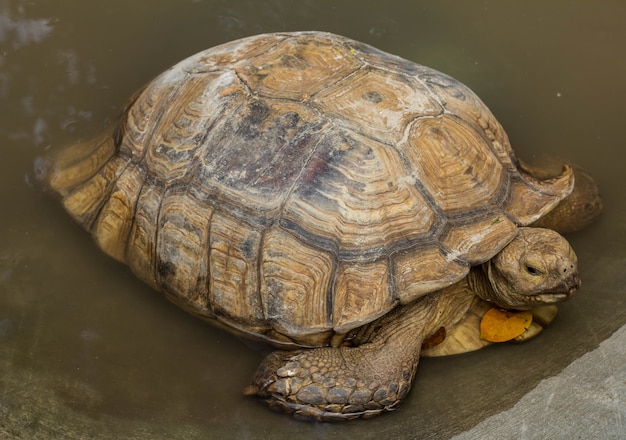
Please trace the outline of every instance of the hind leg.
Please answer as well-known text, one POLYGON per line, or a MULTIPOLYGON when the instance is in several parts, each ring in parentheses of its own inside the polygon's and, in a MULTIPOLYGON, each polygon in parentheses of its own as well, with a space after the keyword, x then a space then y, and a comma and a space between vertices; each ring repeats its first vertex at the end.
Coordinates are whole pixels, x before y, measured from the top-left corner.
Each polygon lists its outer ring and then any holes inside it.
POLYGON ((552 229, 560 233, 565 233, 574 232, 584 228, 598 217, 602 210, 602 202, 598 186, 589 173, 580 167, 574 166, 575 183, 572 193, 557 205, 553 210, 530 226, 552 229))

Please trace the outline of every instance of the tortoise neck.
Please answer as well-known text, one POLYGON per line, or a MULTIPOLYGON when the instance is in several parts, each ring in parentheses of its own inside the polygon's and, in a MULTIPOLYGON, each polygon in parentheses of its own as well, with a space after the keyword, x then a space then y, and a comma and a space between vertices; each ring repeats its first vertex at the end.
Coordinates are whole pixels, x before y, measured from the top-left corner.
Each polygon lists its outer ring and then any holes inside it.
POLYGON ((469 278, 464 279, 448 287, 419 299, 411 303, 400 306, 373 322, 360 328, 348 338, 355 345, 367 344, 385 346, 392 344, 396 341, 404 353, 411 353, 411 356, 418 355, 423 341, 442 327, 450 328, 463 319, 475 298, 476 290, 483 292, 487 283, 478 279, 478 273, 473 281, 476 287, 471 287, 469 278))
POLYGON ((398 306, 393 310, 374 321, 355 330, 345 338, 353 346, 367 345, 378 350, 389 352, 385 355, 405 359, 409 358, 416 361, 419 356, 421 345, 425 337, 436 330, 431 330, 436 319, 437 305, 437 298, 429 295, 412 303, 398 306), (398 347, 398 350, 392 350, 383 347, 398 347))
POLYGON ((467 277, 467 283, 469 287, 474 293, 478 297, 488 302, 494 302, 498 295, 496 289, 491 281, 492 277, 491 276, 491 262, 490 260, 482 264, 471 267, 467 277))
POLYGON ((472 268, 468 276, 468 284, 476 296, 501 308, 506 309, 515 309, 517 304, 510 298, 516 294, 508 281, 497 269, 491 261, 487 261, 481 265, 472 268))

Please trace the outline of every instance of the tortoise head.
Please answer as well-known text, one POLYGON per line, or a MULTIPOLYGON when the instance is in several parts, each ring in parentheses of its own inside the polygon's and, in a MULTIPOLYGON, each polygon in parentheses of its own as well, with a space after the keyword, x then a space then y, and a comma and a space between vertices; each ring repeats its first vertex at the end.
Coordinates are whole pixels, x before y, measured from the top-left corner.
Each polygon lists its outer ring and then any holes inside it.
POLYGON ((491 287, 479 292, 480 296, 502 308, 511 309, 526 309, 559 302, 569 299, 580 286, 577 265, 577 257, 566 239, 552 230, 540 228, 519 228, 519 235, 487 264, 487 274, 491 287))

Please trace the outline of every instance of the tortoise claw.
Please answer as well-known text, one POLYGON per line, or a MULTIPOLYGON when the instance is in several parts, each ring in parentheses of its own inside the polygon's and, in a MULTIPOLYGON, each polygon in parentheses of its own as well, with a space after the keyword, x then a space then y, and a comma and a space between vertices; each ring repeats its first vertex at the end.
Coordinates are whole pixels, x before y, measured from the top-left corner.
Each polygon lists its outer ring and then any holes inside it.
POLYGON ((296 362, 289 361, 292 357, 297 355, 300 352, 295 352, 275 351, 268 355, 259 366, 254 376, 250 385, 244 389, 244 394, 250 396, 257 395, 260 397, 267 397, 274 393, 289 394, 289 390, 284 379, 294 375, 295 370, 298 366, 296 362))

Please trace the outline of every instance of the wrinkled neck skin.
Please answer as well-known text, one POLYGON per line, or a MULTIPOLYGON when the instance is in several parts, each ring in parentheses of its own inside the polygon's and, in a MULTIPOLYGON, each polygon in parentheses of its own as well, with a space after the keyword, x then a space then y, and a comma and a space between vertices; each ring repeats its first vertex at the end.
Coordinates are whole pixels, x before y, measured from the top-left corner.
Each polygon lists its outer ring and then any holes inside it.
POLYGON ((476 296, 503 309, 509 309, 526 310, 532 308, 532 304, 521 302, 517 299, 518 295, 513 290, 505 278, 499 275, 493 265, 492 261, 490 260, 480 265, 472 267, 468 275, 467 280, 469 286, 476 296))
POLYGON ((403 351, 419 353, 422 342, 443 327, 448 328, 452 327, 464 318, 477 297, 468 283, 468 278, 464 279, 448 287, 406 305, 402 305, 375 321, 353 331, 346 339, 356 346, 365 343, 380 343, 387 346, 391 339, 400 340, 403 351))

